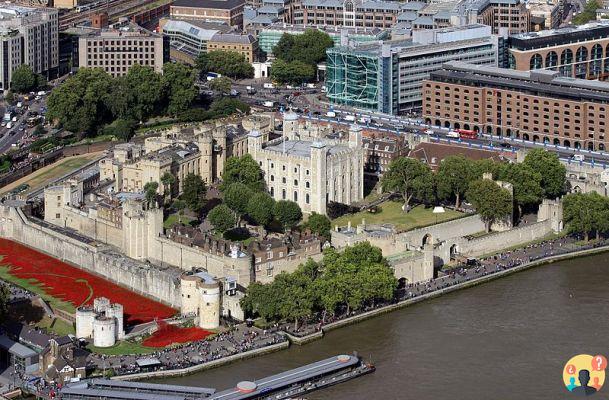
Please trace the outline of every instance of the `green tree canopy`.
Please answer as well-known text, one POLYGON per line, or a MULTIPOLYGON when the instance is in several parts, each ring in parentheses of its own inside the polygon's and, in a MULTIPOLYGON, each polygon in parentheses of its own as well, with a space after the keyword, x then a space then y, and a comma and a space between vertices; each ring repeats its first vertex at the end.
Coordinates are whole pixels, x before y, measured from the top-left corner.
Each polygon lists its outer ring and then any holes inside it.
POLYGON ((528 164, 521 163, 506 164, 504 171, 498 178, 501 180, 509 182, 513 185, 514 195, 514 199, 519 209, 519 213, 521 216, 524 208, 529 208, 537 205, 542 201, 543 191, 541 185, 542 177, 539 173, 534 171, 528 164))
POLYGON ((434 183, 434 177, 429 167, 420 161, 415 159, 405 157, 401 157, 389 163, 389 168, 384 174, 381 181, 384 192, 395 192, 401 195, 405 204, 407 210, 413 197, 421 201, 425 201, 430 199, 433 193, 434 183))
POLYGON ((468 188, 470 183, 474 178, 474 169, 473 162, 461 155, 447 157, 441 161, 436 177, 438 197, 445 200, 455 198, 455 207, 460 208, 461 200, 468 188))
POLYGON ((221 190, 226 190, 227 187, 234 183, 239 182, 244 184, 254 191, 264 191, 265 185, 263 177, 263 173, 258 163, 248 153, 241 157, 230 157, 225 164, 224 174, 222 176, 223 181, 220 187, 221 190))
POLYGON ((262 192, 259 192, 252 195, 249 199, 247 205, 247 214, 253 219, 255 223, 262 226, 266 226, 272 221, 273 217, 273 210, 275 203, 274 199, 266 193, 262 192))
POLYGON ((242 215, 246 213, 248 208, 248 204, 254 192, 246 185, 240 182, 234 182, 225 189, 223 193, 223 201, 229 208, 235 212, 237 223, 239 223, 242 215))
POLYGON ((208 53, 203 56, 199 56, 196 61, 196 67, 202 74, 206 74, 208 72, 213 72, 236 79, 254 78, 254 68, 246 59, 243 55, 234 51, 215 50, 208 53))
POLYGON ((154 182, 147 182, 144 186, 144 191, 146 200, 149 205, 153 203, 156 198, 157 192, 159 186, 158 182, 152 181, 154 182))
POLYGON ((162 83, 167 95, 168 104, 167 111, 170 115, 176 116, 188 109, 198 95, 198 89, 194 86, 196 75, 195 70, 185 64, 177 63, 166 63, 163 68, 163 72, 162 83))
POLYGON ((165 172, 161 177, 161 182, 163 186, 163 192, 166 197, 171 195, 173 187, 173 186, 176 182, 176 179, 174 175, 169 172, 165 172))
POLYGON ((585 241, 588 241, 590 232, 595 232, 598 239, 600 232, 609 232, 609 199, 600 195, 596 192, 586 193, 576 193, 570 194, 564 197, 563 206, 563 215, 568 231, 571 233, 583 234, 585 241))
POLYGON ((231 90, 232 84, 231 80, 229 78, 222 76, 224 77, 219 77, 211 81, 209 84, 210 89, 219 92, 223 95, 225 95, 230 94, 231 90))
POLYGON ((230 208, 224 204, 220 204, 211 210, 208 215, 208 220, 214 227, 217 232, 223 233, 235 227, 237 221, 233 212, 230 208))
POLYGON ((273 61, 271 69, 271 79, 282 84, 290 84, 297 85, 314 80, 315 76, 315 68, 310 64, 297 60, 291 61, 287 61, 278 58, 273 61))
POLYGON ((276 202, 273 210, 273 214, 276 219, 280 222, 285 231, 287 231, 292 228, 296 226, 301 221, 302 217, 302 212, 298 204, 292 201, 285 200, 281 200, 276 202))
POLYGON ((472 204, 483 221, 484 221, 486 232, 490 232, 491 226, 494 222, 501 220, 511 215, 513 206, 513 200, 511 195, 507 190, 500 187, 492 180, 480 179, 471 182, 465 196, 472 204))
POLYGON ((535 172, 541 175, 541 184, 543 191, 544 198, 555 199, 565 193, 566 181, 566 167, 559 162, 558 154, 541 149, 533 149, 526 154, 524 164, 529 166, 535 172))
POLYGON ((603 4, 597 0, 588 0, 585 5, 583 11, 573 17, 571 22, 575 25, 581 25, 593 20, 596 20, 596 10, 601 9, 603 4))
POLYGON ((329 240, 331 237, 330 230, 331 232, 331 221, 327 216, 313 212, 309 217, 305 226, 310 229, 314 233, 325 238, 325 239, 329 240))
POLYGON ((29 92, 38 88, 39 79, 37 74, 35 74, 30 66, 25 64, 22 64, 13 71, 11 81, 11 89, 19 93, 25 93, 29 92))
POLYGON ((48 108, 47 119, 51 121, 56 121, 67 130, 78 133, 95 133, 97 129, 111 114, 108 106, 108 94, 112 93, 113 78, 100 68, 81 68, 76 74, 70 77, 61 85, 52 90, 48 98, 47 104, 48 108))
POLYGON ((325 32, 315 29, 307 29, 304 33, 297 35, 292 35, 285 32, 273 50, 273 54, 276 58, 281 59, 287 62, 298 61, 314 66, 326 59, 326 50, 334 45, 332 38, 325 32))
POLYGON ((181 198, 191 210, 198 212, 202 209, 205 203, 206 187, 204 182, 201 177, 201 176, 190 173, 185 177, 183 185, 183 191, 181 198))

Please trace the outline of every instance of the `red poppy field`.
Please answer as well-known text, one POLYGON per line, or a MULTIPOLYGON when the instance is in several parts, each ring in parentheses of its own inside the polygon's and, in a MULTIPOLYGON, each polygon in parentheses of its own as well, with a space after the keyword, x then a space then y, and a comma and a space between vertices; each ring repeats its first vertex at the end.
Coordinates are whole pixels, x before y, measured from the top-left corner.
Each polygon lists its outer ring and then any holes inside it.
POLYGON ((214 333, 197 327, 182 328, 168 324, 163 321, 159 321, 159 329, 143 341, 142 345, 149 347, 160 348, 166 347, 173 344, 190 342, 204 339, 205 338, 214 333))
POLYGON ((33 281, 48 295, 70 303, 76 307, 91 304, 96 297, 106 297, 114 303, 123 304, 125 323, 129 325, 137 324, 170 317, 175 314, 176 310, 161 303, 149 299, 111 282, 15 242, 0 238, 0 266, 8 266, 8 273, 17 278, 33 281))

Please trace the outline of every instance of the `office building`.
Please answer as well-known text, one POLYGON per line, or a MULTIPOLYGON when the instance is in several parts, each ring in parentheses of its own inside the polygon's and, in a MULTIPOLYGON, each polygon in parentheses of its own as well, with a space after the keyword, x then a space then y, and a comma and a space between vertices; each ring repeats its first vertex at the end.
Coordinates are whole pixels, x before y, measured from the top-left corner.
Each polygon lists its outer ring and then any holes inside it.
POLYGON ((390 31, 377 28, 355 28, 324 26, 317 27, 313 26, 291 25, 281 23, 277 23, 261 29, 258 36, 260 49, 268 55, 272 55, 272 50, 282 37, 284 33, 295 35, 303 34, 308 29, 318 29, 328 34, 333 40, 335 45, 340 45, 341 41, 341 35, 346 35, 347 39, 358 43, 365 42, 389 39, 390 35, 390 31))
POLYGON ((519 0, 475 0, 468 3, 469 12, 477 15, 477 22, 491 27, 494 34, 515 34, 529 32, 530 28, 530 13, 524 1, 519 0))
POLYGON ((423 115, 427 123, 457 129, 468 129, 499 136, 506 136, 555 145, 593 150, 605 150, 608 144, 607 129, 607 114, 609 110, 609 83, 564 77, 557 71, 543 70, 521 71, 455 62, 444 65, 443 69, 435 72, 424 82, 423 115))
POLYGON ((111 29, 93 32, 78 39, 78 67, 101 68, 113 76, 121 76, 126 74, 131 66, 135 64, 151 67, 158 73, 162 73, 164 63, 169 61, 169 50, 168 39, 133 24, 117 29, 111 29))
POLYGON ((175 19, 196 20, 208 22, 218 22, 228 24, 226 25, 243 28, 243 13, 245 2, 244 0, 177 0, 171 5, 170 12, 170 18, 175 19))
POLYGON ((575 27, 570 26, 563 28, 522 34, 509 37, 508 41, 509 53, 509 67, 521 71, 541 69, 555 70, 564 76, 582 79, 598 79, 605 80, 609 73, 609 21, 598 21, 575 27))
POLYGON ((219 33, 214 34, 209 40, 207 45, 208 51, 230 51, 240 53, 250 64, 257 58, 258 50, 258 41, 252 34, 226 33, 219 33))
POLYGON ((412 39, 408 40, 381 42, 333 47, 327 50, 327 73, 326 78, 327 96, 332 103, 370 110, 390 114, 403 114, 420 108, 422 98, 421 93, 422 81, 428 78, 430 73, 441 68, 443 63, 453 60, 459 60, 477 64, 497 65, 499 40, 496 36, 491 35, 491 27, 480 25, 469 26, 427 31, 414 31, 412 39))
POLYGON ((0 50, 3 54, 0 58, 0 89, 4 90, 9 89, 13 71, 22 64, 28 64, 34 72, 50 78, 56 75, 59 62, 58 23, 58 11, 50 8, 32 8, 19 6, 12 4, 2 4, 0 8, 0 50))
POLYGON ((193 20, 162 19, 160 23, 160 30, 164 36, 168 37, 171 50, 170 53, 172 59, 176 59, 182 61, 192 62, 201 53, 206 53, 208 50, 208 43, 215 34, 231 31, 231 27, 226 24, 193 20))

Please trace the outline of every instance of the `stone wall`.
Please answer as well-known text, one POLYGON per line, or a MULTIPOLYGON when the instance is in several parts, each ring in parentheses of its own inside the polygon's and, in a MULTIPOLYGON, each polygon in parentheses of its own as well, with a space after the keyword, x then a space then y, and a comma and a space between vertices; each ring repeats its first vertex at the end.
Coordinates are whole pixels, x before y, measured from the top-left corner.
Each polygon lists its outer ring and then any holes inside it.
POLYGON ((35 219, 28 219, 20 208, 3 205, 0 208, 0 236, 23 244, 38 250, 128 288, 136 292, 163 302, 177 308, 180 306, 179 270, 172 268, 163 269, 129 259, 105 246, 100 246, 93 242, 68 231, 62 233, 60 229, 51 229, 52 226, 35 219))

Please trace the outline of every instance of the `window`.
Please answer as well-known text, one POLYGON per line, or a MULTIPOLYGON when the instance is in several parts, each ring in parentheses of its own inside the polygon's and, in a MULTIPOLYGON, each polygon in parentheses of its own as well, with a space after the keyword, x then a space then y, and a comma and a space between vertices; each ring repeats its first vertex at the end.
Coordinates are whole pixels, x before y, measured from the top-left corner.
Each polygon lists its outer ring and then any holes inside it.
POLYGON ((310 182, 308 181, 305 182, 305 187, 308 188, 310 188, 310 182))
POLYGON ((298 180, 296 179, 294 179, 294 186, 298 186, 298 180))
POLYGON ((58 212, 55 217, 57 219, 61 218, 60 214, 58 212))
POLYGON ((272 259, 273 257, 273 253, 272 251, 268 251, 267 254, 267 259, 272 259))

